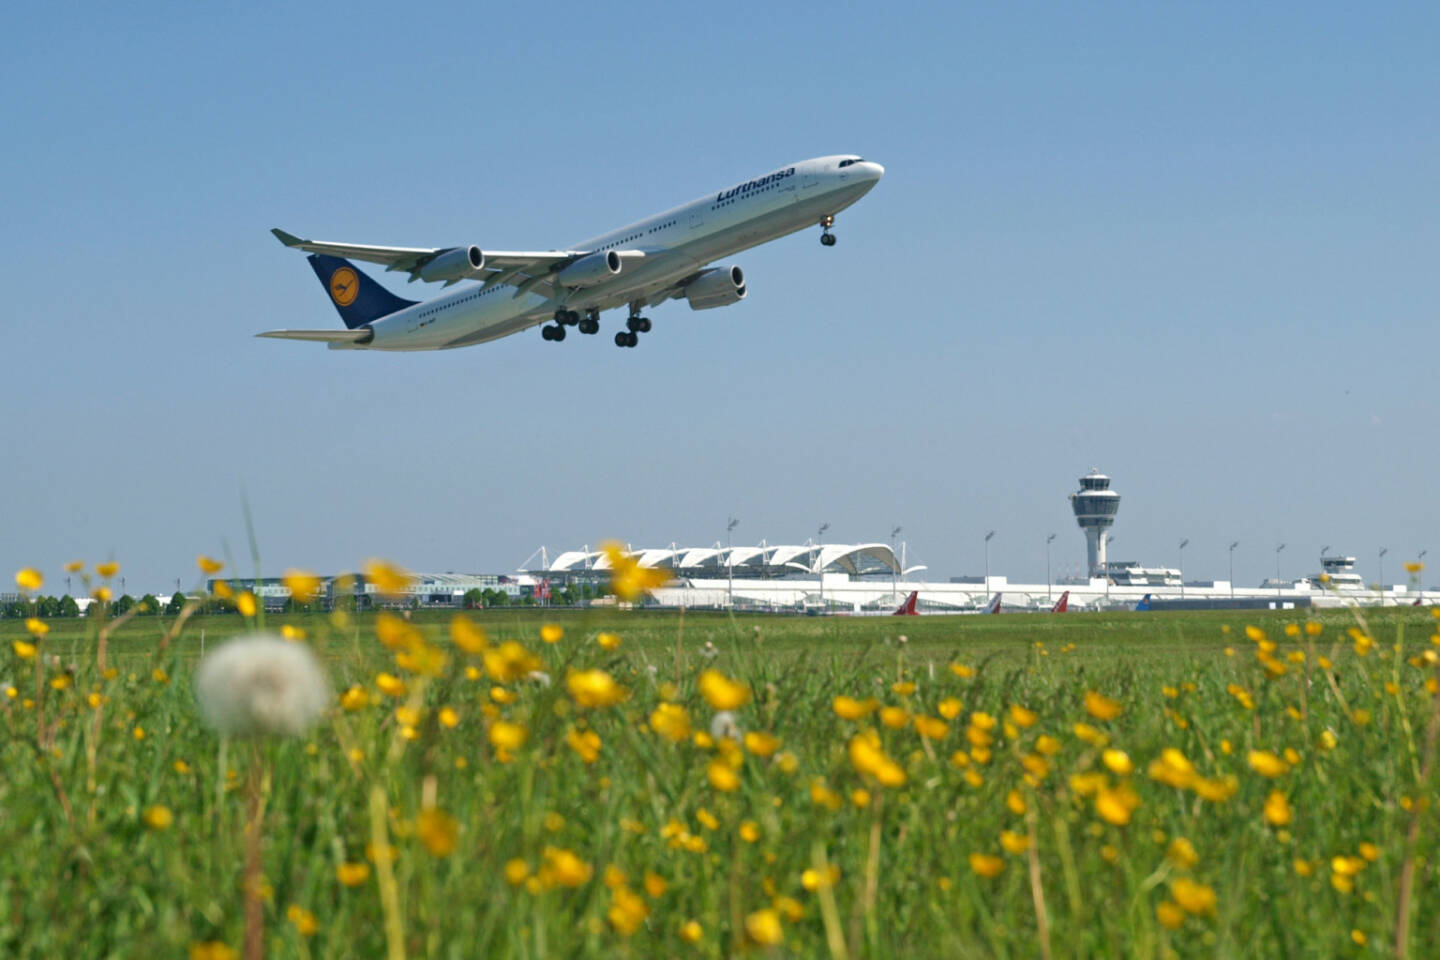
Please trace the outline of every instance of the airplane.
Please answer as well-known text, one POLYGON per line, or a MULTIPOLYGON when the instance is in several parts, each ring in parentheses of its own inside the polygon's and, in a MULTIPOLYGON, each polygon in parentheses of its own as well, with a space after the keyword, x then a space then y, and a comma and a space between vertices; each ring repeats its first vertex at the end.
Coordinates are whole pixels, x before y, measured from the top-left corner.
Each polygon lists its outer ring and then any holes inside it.
POLYGON ((569 326, 588 336, 598 332, 601 312, 628 306, 625 328, 614 336, 616 346, 633 348, 652 325, 642 311, 672 299, 685 299, 694 311, 731 305, 747 297, 746 275, 738 265, 708 266, 734 254, 818 224, 823 246, 835 245, 834 217, 866 195, 884 175, 880 164, 849 154, 802 160, 565 249, 528 252, 483 250, 477 246, 414 248, 313 241, 276 228, 271 232, 287 247, 308 252, 310 264, 345 323, 343 330, 286 329, 262 332, 259 337, 328 343, 329 348, 407 351, 450 349, 492 341, 539 325, 546 341, 564 341, 569 326), (387 271, 407 273, 410 281, 442 282, 446 287, 468 280, 481 281, 419 302, 395 295, 352 264, 351 259, 384 265, 387 271))
POLYGON ((1068 611, 1069 590, 1065 590, 1062 594, 1052 608, 1050 613, 1064 613, 1068 611))
POLYGON ((918 591, 912 591, 906 599, 892 614, 896 616, 910 616, 919 615, 917 609, 918 591))
POLYGON ((1001 606, 1002 592, 997 592, 984 610, 979 612, 986 614, 1001 614, 1001 606))
POLYGON ((1152 595, 1150 593, 1146 593, 1136 605, 1134 609, 1137 612, 1149 611, 1152 609, 1151 604, 1152 595))

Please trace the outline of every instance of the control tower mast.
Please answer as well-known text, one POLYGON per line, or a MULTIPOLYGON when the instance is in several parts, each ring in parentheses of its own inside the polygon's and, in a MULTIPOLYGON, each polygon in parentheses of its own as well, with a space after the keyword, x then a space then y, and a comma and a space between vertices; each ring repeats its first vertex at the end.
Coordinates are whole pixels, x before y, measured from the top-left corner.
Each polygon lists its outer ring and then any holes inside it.
POLYGON ((1106 563, 1106 538, 1108 530, 1114 524, 1120 501, 1118 493, 1109 489, 1111 479, 1093 468, 1091 473, 1079 478, 1080 490, 1069 497, 1078 524, 1086 537, 1089 572, 1090 577, 1103 576, 1106 563))

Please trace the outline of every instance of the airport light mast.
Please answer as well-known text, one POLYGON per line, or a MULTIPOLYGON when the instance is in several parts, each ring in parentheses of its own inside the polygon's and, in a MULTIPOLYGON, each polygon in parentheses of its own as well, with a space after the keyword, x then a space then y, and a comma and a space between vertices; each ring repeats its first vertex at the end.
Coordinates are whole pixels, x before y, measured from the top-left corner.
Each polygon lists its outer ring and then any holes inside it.
POLYGON ((727 522, 727 606, 733 610, 733 531, 739 522, 738 518, 730 516, 727 522))
POLYGON ((1090 577, 1103 575, 1106 562, 1106 543, 1108 530, 1114 524, 1121 497, 1110 488, 1111 479, 1093 468, 1091 473, 1079 479, 1080 490, 1069 497, 1076 520, 1087 540, 1087 557, 1090 577))
POLYGON ((1178 548, 1180 561, 1181 596, 1182 600, 1185 596, 1184 569, 1183 552, 1185 547, 1189 542, 1188 538, 1181 538, 1178 548))
POLYGON ((1045 542, 1046 546, 1047 582, 1047 603, 1051 602, 1051 595, 1052 591, 1051 584, 1051 544, 1057 535, 1051 532, 1047 537, 1045 542))
POLYGON ((991 530, 984 536, 985 554, 985 586, 984 590, 988 598, 990 590, 989 577, 989 561, 988 557, 989 551, 989 543, 997 531, 991 530))
POLYGON ((1234 588, 1233 557, 1234 551, 1239 545, 1239 541, 1235 541, 1230 544, 1228 549, 1229 555, 1229 569, 1230 595, 1233 600, 1234 597, 1234 588))

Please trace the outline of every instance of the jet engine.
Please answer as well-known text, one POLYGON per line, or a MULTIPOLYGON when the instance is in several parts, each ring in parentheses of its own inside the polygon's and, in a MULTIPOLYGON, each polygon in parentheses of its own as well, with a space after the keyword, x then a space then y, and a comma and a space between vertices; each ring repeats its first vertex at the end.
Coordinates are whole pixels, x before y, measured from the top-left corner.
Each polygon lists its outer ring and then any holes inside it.
POLYGON ((739 266, 706 269, 682 289, 693 311, 731 305, 746 297, 746 291, 744 273, 739 266))
POLYGON ((557 279, 560 284, 567 287, 585 287, 595 285, 610 279, 622 271, 622 258, 615 250, 588 254, 575 260, 557 273, 557 279))
POLYGON ((428 282, 446 281, 451 282, 480 277, 485 261, 483 253, 478 247, 472 245, 467 247, 458 247, 439 254, 420 266, 418 274, 421 279, 428 282))

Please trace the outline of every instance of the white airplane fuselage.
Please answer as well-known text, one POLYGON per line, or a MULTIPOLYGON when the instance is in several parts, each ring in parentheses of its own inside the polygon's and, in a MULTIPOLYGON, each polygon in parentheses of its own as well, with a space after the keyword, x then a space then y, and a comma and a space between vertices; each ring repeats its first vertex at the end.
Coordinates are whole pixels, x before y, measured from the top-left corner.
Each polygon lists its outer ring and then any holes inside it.
POLYGON ((625 258, 620 273, 593 286, 561 289, 553 296, 517 291, 515 286, 470 284, 400 310, 369 324, 374 337, 366 344, 332 343, 331 348, 405 351, 447 349, 491 341, 549 321, 556 310, 601 311, 627 305, 648 306, 656 295, 675 296, 675 285, 711 263, 766 242, 814 226, 860 200, 879 180, 885 171, 879 164, 843 155, 805 160, 706 196, 566 249, 594 252, 610 250, 643 252, 643 258, 625 258))

